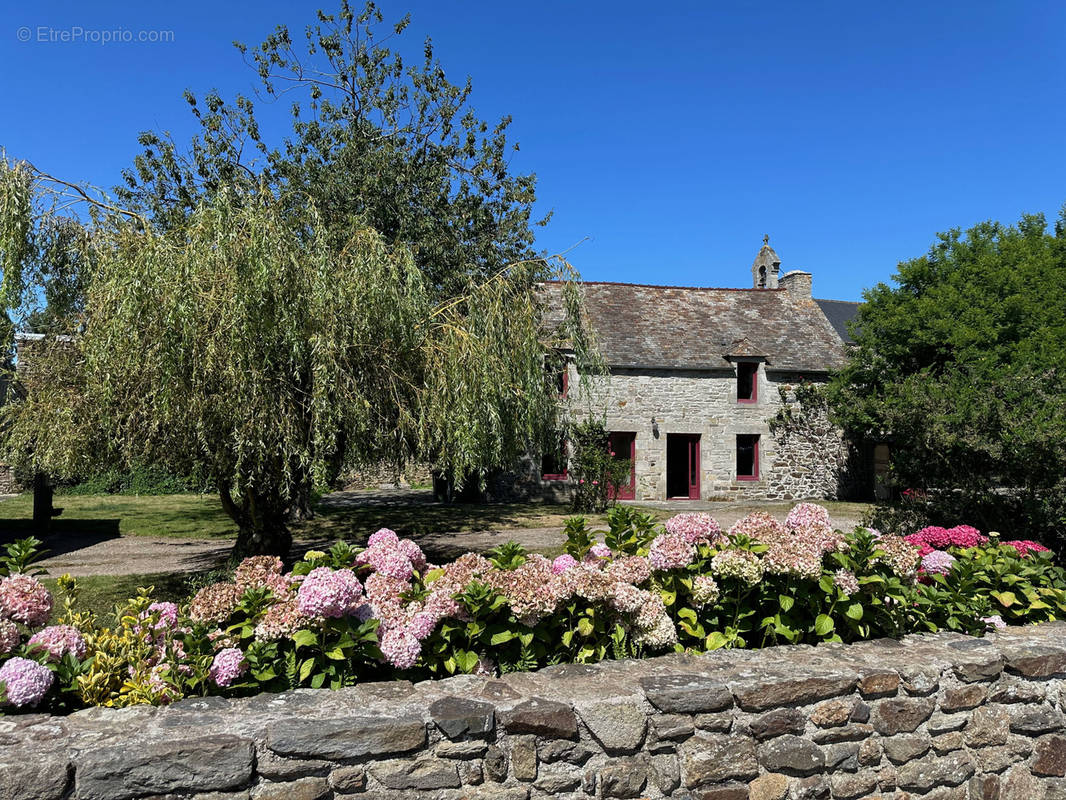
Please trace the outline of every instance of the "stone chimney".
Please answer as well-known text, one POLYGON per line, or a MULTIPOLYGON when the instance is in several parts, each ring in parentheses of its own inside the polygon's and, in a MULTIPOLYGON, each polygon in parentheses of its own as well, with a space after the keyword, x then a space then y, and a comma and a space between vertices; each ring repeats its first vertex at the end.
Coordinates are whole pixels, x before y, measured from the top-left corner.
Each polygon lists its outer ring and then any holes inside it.
POLYGON ((760 289, 778 289, 778 277, 781 261, 777 254, 768 244, 769 235, 765 235, 762 247, 757 255, 752 267, 753 283, 753 288, 760 289))
POLYGON ((810 300, 812 297, 812 273, 799 270, 793 270, 780 277, 779 282, 779 287, 786 290, 794 297, 798 299, 805 299, 810 300))

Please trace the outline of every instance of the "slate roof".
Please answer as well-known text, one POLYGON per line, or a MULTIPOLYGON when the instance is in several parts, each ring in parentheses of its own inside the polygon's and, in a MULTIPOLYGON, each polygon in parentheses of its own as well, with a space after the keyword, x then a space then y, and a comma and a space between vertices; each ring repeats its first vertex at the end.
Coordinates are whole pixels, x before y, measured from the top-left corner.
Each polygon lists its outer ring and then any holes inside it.
POLYGON ((847 322, 853 319, 857 316, 860 304, 856 302, 832 300, 814 299, 843 341, 847 344, 854 344, 854 340, 848 331, 847 322))
MULTIPOLYGON (((734 343, 744 339, 750 351, 765 354, 768 369, 822 373, 843 363, 845 346, 815 301, 800 299, 783 289, 729 289, 662 286, 599 282, 581 283, 586 312, 605 360, 611 367, 629 367, 691 369, 713 369, 729 367, 728 355, 734 343)), ((561 284, 546 284, 549 306, 558 309, 561 284)))

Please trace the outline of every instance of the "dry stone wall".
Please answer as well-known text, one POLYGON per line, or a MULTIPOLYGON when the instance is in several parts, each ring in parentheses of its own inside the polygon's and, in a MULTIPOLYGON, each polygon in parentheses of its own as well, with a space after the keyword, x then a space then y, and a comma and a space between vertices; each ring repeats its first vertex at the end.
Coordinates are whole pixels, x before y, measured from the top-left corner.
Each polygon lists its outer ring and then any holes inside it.
POLYGON ((1048 624, 976 639, 949 633, 845 646, 793 647, 559 667, 495 678, 465 676, 413 685, 403 682, 368 684, 335 692, 309 690, 237 700, 213 698, 183 701, 168 708, 92 709, 61 718, 35 715, 0 718, 0 800, 195 798, 199 800, 340 800, 534 800, 538 798, 669 798, 691 800, 777 800, 873 798, 947 800, 1059 800, 1066 797, 1066 733, 1062 693, 1066 676, 1066 624, 1048 624))

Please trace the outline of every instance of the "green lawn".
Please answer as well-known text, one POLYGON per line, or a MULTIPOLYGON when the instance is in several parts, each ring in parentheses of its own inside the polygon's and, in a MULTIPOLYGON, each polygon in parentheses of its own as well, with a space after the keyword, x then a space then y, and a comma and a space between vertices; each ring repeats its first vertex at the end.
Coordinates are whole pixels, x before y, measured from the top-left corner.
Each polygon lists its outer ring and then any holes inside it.
MULTIPOLYGON (((400 503, 322 510, 316 517, 292 526, 296 538, 344 538, 359 541, 381 527, 389 527, 406 536, 443 531, 494 530, 512 528, 562 527, 565 519, 572 514, 567 505, 536 503, 491 504, 449 504, 400 503)), ((157 496, 116 495, 56 495, 55 506, 64 510, 53 521, 53 533, 67 533, 209 539, 234 538, 237 528, 222 509, 217 495, 189 493, 157 496)), ((0 531, 15 531, 15 536, 32 534, 32 493, 27 492, 15 498, 0 501, 0 531)), ((597 525, 603 521, 602 516, 592 516, 597 525)))
MULTIPOLYGON (((54 505, 62 510, 62 514, 53 520, 53 533, 61 533, 189 538, 233 538, 237 528, 222 509, 217 495, 184 494, 153 496, 119 495, 56 495, 54 505)), ((7 533, 14 530, 15 536, 32 534, 32 492, 26 492, 19 496, 0 502, 0 529, 7 533)))
MULTIPOLYGON (((208 573, 168 572, 162 573, 111 576, 107 575, 81 577, 77 578, 77 591, 76 610, 95 612, 102 624, 113 624, 116 605, 136 596, 140 587, 152 588, 151 596, 157 601, 185 602, 203 584, 208 573)), ((60 599, 61 594, 57 588, 57 578, 43 576, 42 581, 56 597, 56 607, 53 612, 53 618, 61 612, 60 599)), ((218 580, 225 579, 219 574, 218 580)))

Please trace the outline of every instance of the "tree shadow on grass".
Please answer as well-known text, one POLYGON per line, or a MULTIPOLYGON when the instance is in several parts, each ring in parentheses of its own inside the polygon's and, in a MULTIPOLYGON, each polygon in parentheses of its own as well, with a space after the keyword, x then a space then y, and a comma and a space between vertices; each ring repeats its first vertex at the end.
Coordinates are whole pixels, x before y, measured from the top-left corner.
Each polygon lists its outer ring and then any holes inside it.
POLYGON ((119 537, 120 520, 99 518, 85 519, 70 519, 54 518, 51 523, 48 533, 42 535, 35 527, 31 519, 0 519, 0 544, 6 544, 19 539, 35 536, 43 541, 49 555, 61 555, 119 537))

